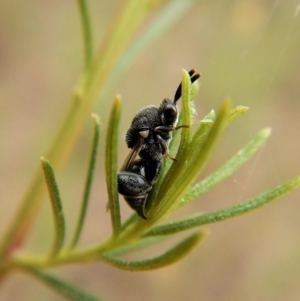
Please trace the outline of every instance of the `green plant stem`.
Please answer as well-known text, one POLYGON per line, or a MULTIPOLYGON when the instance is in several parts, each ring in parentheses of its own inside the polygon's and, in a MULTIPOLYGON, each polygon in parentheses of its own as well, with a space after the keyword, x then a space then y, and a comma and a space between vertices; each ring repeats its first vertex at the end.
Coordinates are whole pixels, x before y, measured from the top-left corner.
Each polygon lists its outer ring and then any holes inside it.
POLYGON ((206 237, 207 233, 203 231, 201 231, 190 236, 171 248, 166 252, 158 256, 142 260, 137 260, 131 261, 120 259, 110 255, 103 255, 102 258, 109 264, 123 270, 136 271, 147 271, 161 268, 174 263, 178 261, 184 257, 189 253, 206 237))
POLYGON ((87 69, 91 64, 93 57, 93 37, 92 32, 91 19, 89 13, 88 5, 86 0, 78 0, 79 9, 81 17, 84 41, 85 55, 85 65, 87 69))

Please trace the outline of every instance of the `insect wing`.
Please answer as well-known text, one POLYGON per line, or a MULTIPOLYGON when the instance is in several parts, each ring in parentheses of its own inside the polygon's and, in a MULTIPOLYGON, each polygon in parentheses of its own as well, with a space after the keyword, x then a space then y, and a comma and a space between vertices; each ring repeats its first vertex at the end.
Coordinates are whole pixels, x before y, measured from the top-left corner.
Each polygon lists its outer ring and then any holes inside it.
POLYGON ((128 171, 130 166, 135 159, 138 155, 142 147, 144 142, 144 138, 142 137, 140 137, 138 141, 134 147, 133 147, 128 155, 125 160, 122 166, 121 167, 120 171, 128 171))

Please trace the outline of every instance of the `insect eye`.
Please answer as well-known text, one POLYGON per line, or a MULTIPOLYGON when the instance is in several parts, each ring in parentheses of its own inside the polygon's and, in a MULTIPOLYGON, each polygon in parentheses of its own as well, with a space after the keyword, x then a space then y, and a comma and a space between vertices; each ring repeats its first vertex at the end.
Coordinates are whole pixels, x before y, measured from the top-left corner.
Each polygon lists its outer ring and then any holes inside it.
POLYGON ((173 124, 176 120, 177 116, 177 112, 176 107, 175 109, 172 105, 172 107, 166 108, 165 109, 163 112, 162 117, 162 122, 165 124, 173 124))

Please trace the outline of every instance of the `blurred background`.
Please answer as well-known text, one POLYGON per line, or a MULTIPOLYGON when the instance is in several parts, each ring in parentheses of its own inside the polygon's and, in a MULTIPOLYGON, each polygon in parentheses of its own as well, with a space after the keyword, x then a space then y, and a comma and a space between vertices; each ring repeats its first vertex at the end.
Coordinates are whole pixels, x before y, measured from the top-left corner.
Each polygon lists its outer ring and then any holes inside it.
MULTIPOLYGON (((128 153, 124 140, 125 133, 136 111, 149 104, 158 105, 164 97, 172 97, 181 78, 181 69, 195 68, 202 73, 199 95, 196 100, 197 118, 201 119, 212 109, 217 109, 224 98, 230 96, 234 106, 241 105, 249 106, 250 110, 227 129, 221 138, 213 158, 201 178, 213 171, 246 144, 263 127, 272 127, 272 134, 266 145, 253 160, 233 176, 190 205, 177 212, 173 218, 180 218, 196 212, 207 212, 235 204, 268 190, 300 174, 300 75, 300 3, 295 0, 247 0, 215 1, 199 1, 161 38, 142 53, 117 84, 110 89, 95 110, 101 117, 102 128, 100 153, 94 187, 83 236, 80 245, 84 246, 104 240, 111 232, 110 217, 104 210, 107 199, 104 172, 103 148, 108 114, 114 93, 122 94, 123 106, 120 137, 119 166, 128 153)), ((51 272, 107 300, 138 301, 186 300, 190 301, 265 300, 300 300, 300 189, 265 207, 243 216, 209 226, 212 234, 190 256, 172 266, 152 272, 136 273, 124 272, 100 263, 88 265, 73 265, 55 269, 51 272)), ((0 22, 0 234, 1 236, 15 212, 35 170, 39 167, 39 157, 45 154, 69 106, 70 94, 82 71, 84 62, 81 24, 76 1, 31 1, 12 0, 1 1, 0 22)), ((87 168, 94 125, 89 120, 58 179, 65 208, 69 239, 75 225, 87 168)), ((21 300, 65 300, 26 275, 16 274, 1 284, 0 301, 21 300)), ((45 202, 24 249, 29 252, 43 252, 49 248, 52 237, 52 222, 49 202, 45 197, 45 202)), ((119 1, 90 1, 96 45, 100 44, 101 39, 118 7, 119 1)), ((164 246, 136 255, 141 258, 162 252, 164 246)), ((129 207, 121 200, 122 217, 131 215, 129 207)))

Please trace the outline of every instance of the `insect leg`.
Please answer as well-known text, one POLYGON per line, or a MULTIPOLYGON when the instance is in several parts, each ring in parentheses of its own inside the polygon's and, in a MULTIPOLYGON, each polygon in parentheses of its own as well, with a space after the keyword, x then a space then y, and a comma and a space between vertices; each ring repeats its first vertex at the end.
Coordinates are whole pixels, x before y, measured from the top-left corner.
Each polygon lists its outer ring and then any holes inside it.
POLYGON ((174 131, 179 129, 182 128, 189 128, 189 125, 181 125, 176 127, 175 127, 174 131))
POLYGON ((163 152, 167 157, 176 162, 177 162, 176 158, 171 157, 171 156, 168 149, 168 145, 167 143, 160 135, 156 135, 156 137, 160 142, 163 148, 163 152))
POLYGON ((164 126, 158 126, 154 128, 154 130, 155 132, 164 131, 168 132, 177 130, 181 128, 189 128, 189 125, 181 125, 176 127, 172 126, 162 125, 164 126))

